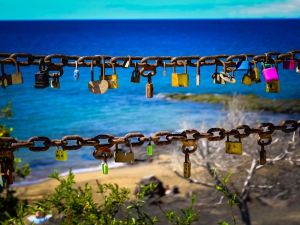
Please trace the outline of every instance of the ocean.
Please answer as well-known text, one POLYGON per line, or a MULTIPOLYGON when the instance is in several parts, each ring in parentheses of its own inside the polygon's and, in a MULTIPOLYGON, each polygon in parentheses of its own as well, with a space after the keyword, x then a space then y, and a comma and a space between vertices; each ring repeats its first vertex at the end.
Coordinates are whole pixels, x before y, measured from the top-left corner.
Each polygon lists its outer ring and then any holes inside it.
MULTIPOLYGON (((86 137, 90 137, 105 133, 124 136, 127 132, 138 131, 149 134, 159 130, 177 131, 187 127, 198 128, 203 123, 209 126, 215 126, 217 121, 221 121, 224 114, 223 106, 203 103, 182 102, 166 100, 163 96, 167 93, 176 93, 255 94, 266 98, 299 99, 300 75, 294 72, 280 69, 281 91, 278 95, 265 93, 265 83, 246 86, 241 84, 242 73, 237 74, 238 83, 234 85, 214 85, 211 78, 214 68, 210 67, 201 68, 201 86, 195 86, 195 68, 187 68, 190 75, 190 86, 186 88, 171 88, 171 68, 167 69, 167 76, 162 76, 162 69, 158 69, 157 75, 153 78, 155 98, 151 99, 145 99, 145 90, 146 78, 138 84, 132 84, 130 80, 132 69, 117 69, 119 80, 119 89, 109 91, 103 95, 94 95, 89 92, 87 87, 90 77, 89 68, 80 68, 80 80, 74 81, 73 77, 73 68, 65 68, 61 83, 61 88, 56 90, 51 88, 40 90, 34 89, 34 75, 39 68, 33 66, 21 68, 25 83, 0 90, 0 106, 4 106, 10 100, 13 105, 13 116, 10 120, 0 118, 0 123, 13 128, 12 136, 21 139, 27 139, 32 136, 47 136, 51 138, 61 138, 68 134, 76 134, 86 137)), ((37 54, 98 55, 124 56, 133 55, 141 56, 168 55, 166 56, 232 54, 251 53, 260 54, 270 51, 286 52, 291 50, 300 49, 300 20, 288 20, 108 20, 86 21, 0 21, 0 52, 23 52, 37 54)), ((32 170, 32 175, 25 182, 30 182, 47 177, 50 171, 57 169, 63 173, 71 167, 78 170, 86 170, 99 164, 91 155, 92 148, 88 148, 69 153, 69 161, 61 163, 54 160, 54 149, 43 153, 35 153, 21 148, 15 155, 21 157, 24 163, 30 163, 32 170)), ((260 121, 277 122, 283 119, 299 119, 299 115, 276 114, 272 113, 255 113, 255 117, 260 121)))

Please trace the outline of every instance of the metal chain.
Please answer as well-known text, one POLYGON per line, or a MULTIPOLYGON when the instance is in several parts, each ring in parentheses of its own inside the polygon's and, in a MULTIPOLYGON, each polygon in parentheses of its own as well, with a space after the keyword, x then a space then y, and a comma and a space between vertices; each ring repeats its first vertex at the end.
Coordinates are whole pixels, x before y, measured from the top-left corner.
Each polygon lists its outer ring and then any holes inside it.
POLYGON ((175 57, 171 56, 115 56, 99 55, 89 56, 67 55, 62 54, 40 55, 36 55, 25 53, 0 53, 0 64, 11 64, 12 60, 7 60, 7 58, 14 59, 17 63, 18 66, 40 65, 42 61, 44 66, 46 66, 48 71, 61 71, 63 67, 76 67, 74 66, 83 67, 91 67, 91 64, 101 67, 103 65, 108 68, 117 67, 127 68, 130 67, 142 67, 146 71, 153 71, 152 75, 157 67, 177 67, 188 66, 193 67, 209 65, 230 66, 238 61, 248 60, 251 64, 255 64, 259 62, 278 64, 286 60, 296 60, 299 64, 300 60, 300 57, 295 57, 300 55, 300 50, 294 50, 286 53, 272 52, 267 52, 261 55, 249 54, 227 55, 223 54, 211 56, 179 56, 175 57))
POLYGON ((57 139, 51 140, 50 138, 42 136, 31 137, 27 140, 18 140, 13 137, 0 137, 0 151, 3 149, 13 151, 19 148, 27 148, 31 151, 37 152, 42 151, 46 151, 51 147, 60 147, 65 150, 78 150, 84 146, 93 146, 110 148, 117 144, 126 144, 127 146, 131 145, 132 147, 141 146, 146 142, 153 142, 154 144, 159 146, 171 144, 176 141, 197 141, 205 138, 209 141, 220 141, 227 137, 232 136, 239 139, 247 138, 250 134, 257 134, 260 139, 270 139, 275 131, 280 131, 287 133, 295 132, 300 126, 300 121, 292 120, 286 120, 278 125, 274 125, 273 123, 262 123, 256 128, 252 128, 247 125, 241 125, 233 129, 228 131, 223 128, 211 128, 205 133, 195 130, 186 130, 180 133, 174 133, 166 131, 159 131, 150 136, 147 136, 141 133, 129 133, 122 137, 118 137, 110 134, 101 134, 91 138, 84 138, 77 135, 72 135, 66 136, 61 139, 57 139))

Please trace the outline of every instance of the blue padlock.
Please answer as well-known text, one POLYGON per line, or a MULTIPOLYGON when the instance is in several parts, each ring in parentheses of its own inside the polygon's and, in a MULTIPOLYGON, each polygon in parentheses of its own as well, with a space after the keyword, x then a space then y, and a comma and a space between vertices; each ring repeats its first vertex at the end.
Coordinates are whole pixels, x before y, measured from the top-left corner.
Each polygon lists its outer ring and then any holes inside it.
POLYGON ((248 71, 249 69, 249 64, 250 66, 249 61, 245 60, 246 61, 238 61, 236 65, 236 70, 240 70, 240 71, 244 70, 248 71))

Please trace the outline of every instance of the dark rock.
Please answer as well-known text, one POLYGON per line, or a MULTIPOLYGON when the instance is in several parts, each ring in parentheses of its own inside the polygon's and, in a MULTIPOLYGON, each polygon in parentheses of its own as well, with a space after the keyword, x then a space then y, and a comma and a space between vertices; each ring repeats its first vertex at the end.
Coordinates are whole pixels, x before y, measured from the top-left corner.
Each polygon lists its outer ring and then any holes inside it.
POLYGON ((155 189, 145 194, 148 198, 161 197, 165 195, 165 188, 163 187, 163 183, 157 177, 153 176, 148 176, 143 178, 142 178, 138 184, 137 188, 136 186, 135 194, 139 193, 141 189, 141 186, 145 186, 151 184, 155 184, 157 185, 155 189))

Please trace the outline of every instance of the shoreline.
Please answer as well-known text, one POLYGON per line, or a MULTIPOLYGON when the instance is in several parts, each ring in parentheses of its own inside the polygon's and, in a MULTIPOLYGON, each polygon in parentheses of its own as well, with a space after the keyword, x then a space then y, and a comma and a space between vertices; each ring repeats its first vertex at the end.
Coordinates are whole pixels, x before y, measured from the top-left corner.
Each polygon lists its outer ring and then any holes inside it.
MULTIPOLYGON (((103 175, 101 171, 93 171, 78 173, 75 174, 76 186, 82 186, 87 183, 92 186, 93 190, 96 190, 96 179, 101 183, 115 183, 122 187, 126 187, 133 193, 135 189, 138 182, 144 177, 151 176, 155 176, 163 182, 164 186, 168 185, 171 186, 175 185, 179 186, 182 194, 201 188, 197 185, 189 183, 188 181, 177 176, 174 172, 174 165, 172 161, 172 155, 160 154, 158 158, 148 163, 137 163, 133 165, 113 168, 110 169, 108 175, 103 175)), ((16 193, 17 196, 22 199, 26 199, 30 201, 38 200, 43 198, 51 193, 55 192, 55 187, 59 184, 57 180, 52 179, 48 179, 44 181, 39 183, 23 186, 15 187, 16 193)), ((183 162, 183 159, 180 160, 183 162)))
POLYGON ((293 113, 300 113, 300 100, 296 99, 273 99, 263 98, 254 94, 242 95, 215 94, 191 94, 187 93, 187 94, 176 93, 174 94, 167 94, 163 97, 168 100, 168 99, 180 101, 187 101, 199 103, 221 104, 224 105, 225 109, 229 107, 229 105, 234 99, 237 100, 237 105, 243 109, 250 111, 262 111, 274 113, 288 114, 293 113))

